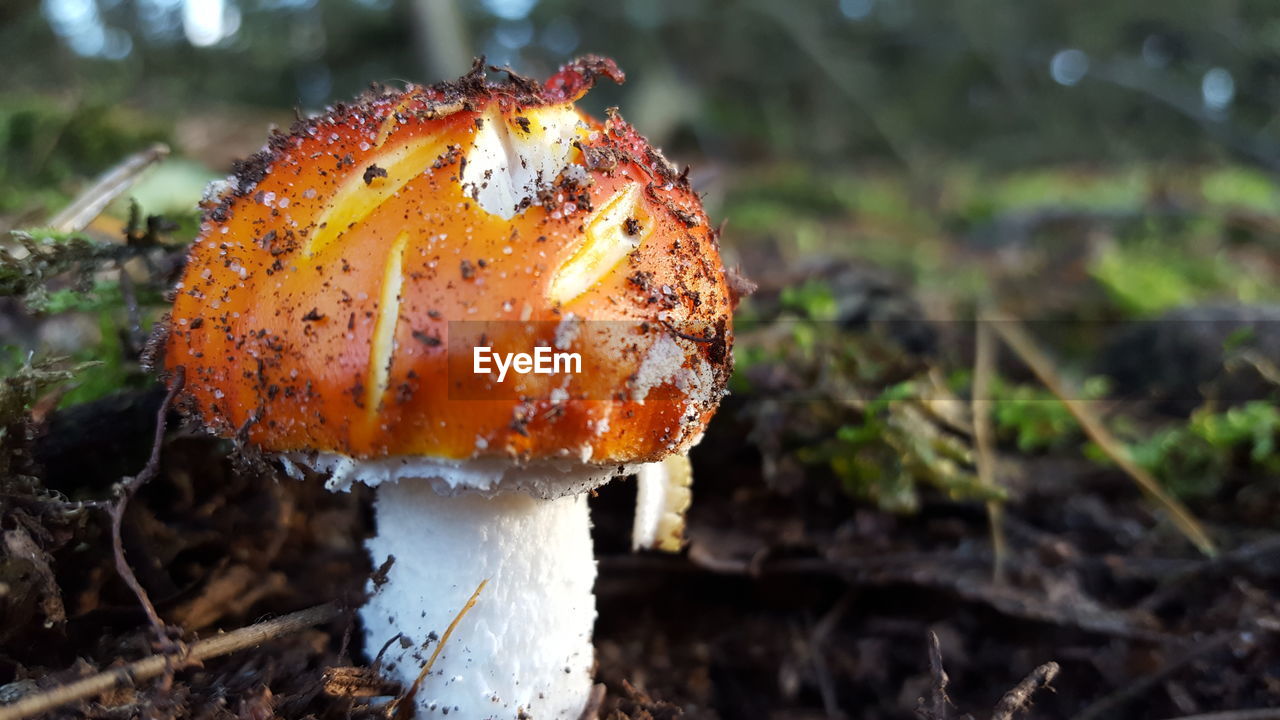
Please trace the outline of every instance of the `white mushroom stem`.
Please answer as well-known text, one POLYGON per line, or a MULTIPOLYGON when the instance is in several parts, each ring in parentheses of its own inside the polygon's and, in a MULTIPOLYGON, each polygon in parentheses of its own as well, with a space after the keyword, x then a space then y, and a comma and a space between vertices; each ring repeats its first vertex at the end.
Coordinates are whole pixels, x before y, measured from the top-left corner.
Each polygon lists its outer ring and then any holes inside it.
POLYGON ((414 682, 444 631, 482 581, 488 581, 475 606, 462 619, 422 683, 415 699, 419 717, 451 716, 470 719, 514 720, 521 718, 577 720, 587 701, 592 683, 593 648, 591 638, 596 613, 592 589, 596 573, 585 494, 542 500, 520 492, 504 492, 488 497, 473 492, 447 497, 436 494, 429 481, 405 479, 378 486, 376 505, 377 534, 366 543, 375 568, 392 555, 395 559, 380 587, 370 583, 370 599, 361 611, 367 651, 372 655, 391 640, 381 659, 383 672, 407 688, 414 682))

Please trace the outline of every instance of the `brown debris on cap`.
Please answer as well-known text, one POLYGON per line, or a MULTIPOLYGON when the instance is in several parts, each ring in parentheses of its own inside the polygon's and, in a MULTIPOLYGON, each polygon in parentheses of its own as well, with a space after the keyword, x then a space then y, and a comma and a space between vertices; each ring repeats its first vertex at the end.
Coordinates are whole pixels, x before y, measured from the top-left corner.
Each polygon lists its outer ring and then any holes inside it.
POLYGON ((205 218, 185 269, 163 341, 166 369, 188 371, 182 405, 219 435, 230 436, 242 427, 250 443, 266 451, 326 451, 365 459, 392 456, 551 458, 567 456, 601 464, 651 461, 684 448, 699 435, 719 402, 731 368, 732 308, 736 301, 699 199, 661 154, 615 112, 602 124, 571 106, 602 76, 621 83, 624 76, 610 59, 589 56, 567 64, 542 85, 504 69, 505 79, 489 79, 481 62, 458 81, 396 91, 380 88, 271 137, 263 151, 239 165, 224 189, 204 202, 205 218), (466 185, 468 154, 487 121, 506 122, 513 138, 532 143, 555 127, 572 135, 564 146, 566 169, 521 199, 512 217, 490 214, 466 185), (506 351, 543 343, 580 353, 583 370, 555 388, 531 375, 498 386, 495 377, 457 370, 461 352, 448 335, 461 322, 489 323, 480 339, 506 351), (567 317, 581 324, 574 337, 555 331, 567 317), (638 272, 649 278, 647 291, 627 280, 638 272))

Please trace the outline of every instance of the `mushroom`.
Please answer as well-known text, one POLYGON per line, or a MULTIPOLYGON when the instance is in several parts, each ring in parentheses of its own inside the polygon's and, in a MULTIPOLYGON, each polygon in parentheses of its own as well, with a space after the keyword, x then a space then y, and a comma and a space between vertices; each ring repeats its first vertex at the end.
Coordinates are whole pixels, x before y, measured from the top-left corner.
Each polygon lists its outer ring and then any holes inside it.
MULTIPOLYGON (((280 133, 204 200, 204 219, 158 343, 166 370, 186 373, 179 406, 206 429, 274 457, 291 476, 322 475, 334 491, 360 482, 376 488, 376 533, 366 545, 377 572, 361 614, 366 650, 389 677, 410 688, 430 654, 441 651, 415 698, 418 710, 471 718, 577 718, 586 704, 592 683, 595 568, 586 495, 609 478, 685 453, 697 441, 723 395, 731 366, 733 296, 728 288, 714 230, 686 178, 613 110, 602 124, 573 106, 599 76, 624 79, 611 60, 589 56, 568 64, 542 85, 510 72, 502 82, 487 78, 480 63, 460 80, 431 87, 379 88, 280 133), (479 372, 474 363, 480 346, 499 352, 556 350, 580 355, 580 372, 479 372), (433 645, 483 581, 484 593, 444 648, 433 645)), ((649 543, 672 545, 673 524, 687 502, 687 473, 677 472, 676 493, 652 492, 649 543)), ((672 475, 653 464, 647 478, 672 475)))

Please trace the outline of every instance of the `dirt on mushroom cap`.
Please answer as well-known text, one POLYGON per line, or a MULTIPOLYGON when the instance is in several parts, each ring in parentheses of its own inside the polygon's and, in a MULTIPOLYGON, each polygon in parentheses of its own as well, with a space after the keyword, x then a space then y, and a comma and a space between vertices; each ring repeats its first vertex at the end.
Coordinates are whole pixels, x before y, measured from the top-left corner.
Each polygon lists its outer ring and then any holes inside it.
POLYGON ((569 455, 599 463, 650 461, 687 446, 700 433, 720 400, 731 366, 732 303, 714 232, 686 179, 614 112, 602 124, 571 108, 598 74, 621 77, 609 60, 589 58, 568 65, 542 86, 516 75, 490 81, 480 67, 454 83, 395 91, 379 90, 272 137, 264 151, 242 164, 223 190, 206 201, 202 233, 194 245, 167 327, 165 367, 186 367, 185 407, 223 436, 244 428, 251 443, 271 451, 315 450, 368 458, 396 455, 454 458, 497 455, 534 459, 569 455), (517 391, 490 395, 492 378, 451 369, 450 323, 490 322, 483 339, 494 344, 560 343, 556 328, 578 322, 572 349, 582 355, 583 372, 554 387, 528 379, 517 391), (511 147, 538 142, 539 132, 553 138, 566 169, 549 178, 537 175, 511 147), (483 133, 501 132, 500 152, 488 157, 472 152, 483 133), (513 178, 501 194, 490 185, 509 181, 473 163, 495 162, 513 178))

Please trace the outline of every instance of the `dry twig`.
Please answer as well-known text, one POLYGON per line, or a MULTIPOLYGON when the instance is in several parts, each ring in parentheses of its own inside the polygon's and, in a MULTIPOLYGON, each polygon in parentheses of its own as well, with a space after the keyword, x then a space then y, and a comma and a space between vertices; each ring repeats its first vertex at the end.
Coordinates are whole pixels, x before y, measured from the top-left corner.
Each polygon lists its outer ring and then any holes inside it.
POLYGON ((1215 545, 1201 524, 1180 501, 1168 494, 1149 472, 1134 462, 1125 446, 1113 436, 1096 414, 1070 392, 1067 382, 1059 376, 1051 360, 1039 347, 1020 322, 1006 315, 992 316, 990 323, 1008 346, 1014 351, 1076 420, 1089 438, 1146 493, 1169 513, 1178 529, 1207 556, 1216 555, 1215 545))
POLYGON ((259 645, 263 643, 334 619, 341 612, 335 605, 325 604, 193 643, 180 657, 156 655, 36 694, 28 695, 8 705, 0 706, 0 720, 25 720, 76 701, 85 700, 117 688, 134 685, 166 673, 176 659, 178 668, 194 665, 206 660, 259 645))
POLYGON ((181 390, 185 382, 184 372, 179 368, 175 375, 171 386, 157 413, 157 421, 151 454, 144 468, 135 476, 122 480, 116 487, 117 500, 107 508, 111 521, 111 539, 117 572, 137 597, 147 615, 148 619, 160 642, 165 643, 168 637, 165 623, 160 618, 153 604, 125 558, 121 533, 123 518, 127 505, 139 488, 158 474, 162 447, 166 428, 166 416, 176 396, 181 390))
MULTIPOLYGON (((988 487, 996 487, 995 470, 996 456, 994 435, 991 420, 991 381, 995 371, 996 340, 984 317, 980 317, 976 330, 976 342, 972 397, 972 419, 978 477, 981 484, 988 487)), ((1000 501, 992 500, 986 503, 993 551, 993 580, 997 583, 1003 583, 1007 547, 1003 526, 1003 505, 1000 501)))
POLYGON ((829 720, 841 720, 846 717, 840 707, 837 695, 836 684, 827 661, 828 640, 834 630, 853 604, 856 593, 848 590, 812 628, 807 643, 802 642, 800 652, 808 661, 812 669, 826 715, 829 720))
POLYGON ((1027 707, 1033 694, 1043 688, 1050 688, 1050 684, 1059 672, 1060 668, 1056 662, 1048 662, 1038 667, 1017 685, 1003 696, 993 711, 992 720, 1010 720, 1016 712, 1027 707))
POLYGON ((412 685, 404 694, 396 698, 388 707, 385 715, 389 718, 401 718, 401 709, 405 701, 412 701, 440 653, 461 620, 475 605, 481 592, 488 582, 487 578, 482 580, 468 600, 454 618, 437 642, 434 650, 412 685))
POLYGON ((166 157, 170 151, 166 145, 157 143, 144 150, 134 154, 96 179, 93 185, 82 193, 70 204, 49 220, 48 227, 61 232, 79 232, 89 225, 111 201, 128 191, 142 176, 144 171, 166 157))
POLYGON ((944 668, 939 638, 936 633, 931 630, 927 635, 930 672, 932 679, 931 704, 930 710, 931 720, 947 720, 949 713, 948 707, 950 703, 946 690, 949 682, 949 678, 944 668))

